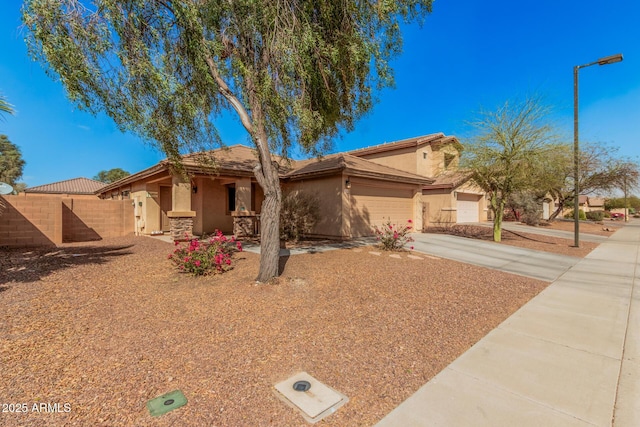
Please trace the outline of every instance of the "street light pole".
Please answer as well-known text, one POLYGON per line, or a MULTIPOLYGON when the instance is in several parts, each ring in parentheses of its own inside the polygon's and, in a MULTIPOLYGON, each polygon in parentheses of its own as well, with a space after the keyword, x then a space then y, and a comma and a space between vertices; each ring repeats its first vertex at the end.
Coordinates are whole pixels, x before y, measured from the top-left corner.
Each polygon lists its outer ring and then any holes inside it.
POLYGON ((577 249, 579 246, 579 194, 580 190, 579 183, 579 141, 578 132, 579 128, 578 111, 578 79, 579 69, 595 65, 606 65, 622 61, 623 57, 621 53, 614 55, 601 58, 594 62, 582 65, 574 66, 573 70, 574 78, 574 245, 577 249))

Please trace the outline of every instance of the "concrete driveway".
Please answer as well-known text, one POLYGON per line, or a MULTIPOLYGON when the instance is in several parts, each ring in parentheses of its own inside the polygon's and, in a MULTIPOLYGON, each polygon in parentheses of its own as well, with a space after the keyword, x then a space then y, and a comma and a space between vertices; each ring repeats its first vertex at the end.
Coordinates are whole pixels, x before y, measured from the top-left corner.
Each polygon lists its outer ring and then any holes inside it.
POLYGON ((440 234, 420 233, 410 234, 415 241, 412 245, 416 251, 435 256, 481 266, 502 271, 547 281, 553 281, 563 274, 570 268, 579 262, 581 258, 546 252, 538 251, 474 239, 440 234))

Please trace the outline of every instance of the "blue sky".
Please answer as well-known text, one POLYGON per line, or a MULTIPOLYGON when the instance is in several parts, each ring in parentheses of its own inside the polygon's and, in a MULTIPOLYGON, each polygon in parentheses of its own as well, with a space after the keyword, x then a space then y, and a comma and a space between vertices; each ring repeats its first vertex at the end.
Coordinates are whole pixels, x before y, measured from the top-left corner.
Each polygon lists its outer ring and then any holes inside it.
MULTIPOLYGON (((335 151, 343 151, 435 132, 458 136, 463 141, 472 133, 467 124, 480 108, 493 109, 510 99, 521 98, 534 93, 541 94, 553 109, 553 120, 567 141, 572 141, 573 119, 573 66, 589 63, 605 56, 622 52, 625 61, 615 64, 591 67, 580 70, 580 140, 606 143, 619 147, 622 155, 636 157, 640 151, 640 2, 633 0, 563 0, 513 1, 435 0, 433 12, 422 27, 410 26, 404 29, 404 53, 391 63, 396 71, 396 87, 379 93, 380 101, 369 115, 357 123, 355 130, 335 141, 335 151)), ((132 134, 121 134, 107 116, 95 117, 75 109, 66 98, 61 84, 47 77, 40 65, 27 56, 20 25, 20 0, 5 0, 0 5, 0 91, 16 109, 16 114, 0 120, 0 131, 21 149, 26 164, 22 179, 29 187, 83 176, 91 178, 100 171, 118 167, 133 173, 153 165, 165 156, 132 134)), ((225 144, 249 143, 245 130, 230 116, 218 123, 225 144)))

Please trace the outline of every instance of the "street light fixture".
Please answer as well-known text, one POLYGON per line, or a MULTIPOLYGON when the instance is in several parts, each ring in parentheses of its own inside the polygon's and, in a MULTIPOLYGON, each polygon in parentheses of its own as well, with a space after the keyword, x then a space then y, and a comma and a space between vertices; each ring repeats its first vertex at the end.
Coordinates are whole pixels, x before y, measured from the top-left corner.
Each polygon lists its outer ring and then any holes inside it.
POLYGON ((579 149, 578 126, 578 75, 579 69, 595 65, 606 65, 615 63, 623 60, 622 53, 601 58, 594 62, 582 65, 574 66, 573 70, 574 76, 574 191, 575 195, 574 202, 574 246, 579 248, 579 161, 579 149))

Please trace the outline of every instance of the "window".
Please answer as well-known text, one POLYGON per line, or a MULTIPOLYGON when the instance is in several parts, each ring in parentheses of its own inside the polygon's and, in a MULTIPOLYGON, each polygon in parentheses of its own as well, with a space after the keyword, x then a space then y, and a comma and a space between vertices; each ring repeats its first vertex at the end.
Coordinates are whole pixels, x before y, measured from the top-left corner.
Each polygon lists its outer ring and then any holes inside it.
POLYGON ((227 212, 231 212, 236 210, 235 202, 236 198, 236 191, 235 186, 228 186, 227 189, 227 196, 228 194, 227 203, 227 212))
POLYGON ((425 159, 426 161, 427 157, 427 153, 426 151, 422 153, 423 155, 423 159, 425 159))

